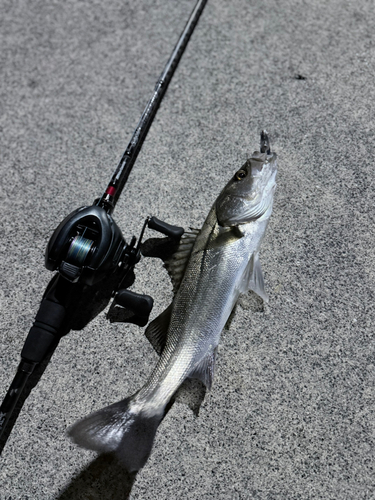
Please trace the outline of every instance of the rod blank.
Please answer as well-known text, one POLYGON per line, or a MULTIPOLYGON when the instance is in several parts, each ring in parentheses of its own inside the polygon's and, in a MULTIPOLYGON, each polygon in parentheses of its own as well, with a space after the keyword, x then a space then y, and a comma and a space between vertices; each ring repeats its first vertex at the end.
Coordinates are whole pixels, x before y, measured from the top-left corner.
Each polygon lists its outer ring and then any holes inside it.
POLYGON ((207 1, 208 0, 198 0, 180 37, 168 61, 155 86, 154 92, 145 109, 129 143, 104 193, 97 203, 104 208, 110 213, 112 212, 124 187, 147 134, 154 117, 173 75, 207 1))

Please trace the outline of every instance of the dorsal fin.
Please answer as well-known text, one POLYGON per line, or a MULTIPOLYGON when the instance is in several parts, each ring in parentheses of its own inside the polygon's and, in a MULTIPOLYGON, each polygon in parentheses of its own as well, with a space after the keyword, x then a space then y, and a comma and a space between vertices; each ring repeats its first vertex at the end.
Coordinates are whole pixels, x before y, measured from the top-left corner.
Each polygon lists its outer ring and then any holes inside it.
POLYGON ((165 262, 165 266, 171 278, 173 286, 173 292, 176 293, 179 287, 185 272, 186 266, 189 259, 195 242, 200 230, 190 228, 190 232, 185 232, 181 238, 180 243, 177 250, 170 259, 165 262))

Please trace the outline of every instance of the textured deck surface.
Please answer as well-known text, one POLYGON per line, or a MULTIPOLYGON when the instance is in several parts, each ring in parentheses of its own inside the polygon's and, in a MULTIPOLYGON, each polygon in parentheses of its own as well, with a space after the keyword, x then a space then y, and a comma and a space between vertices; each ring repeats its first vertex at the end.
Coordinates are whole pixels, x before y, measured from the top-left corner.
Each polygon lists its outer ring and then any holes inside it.
MULTIPOLYGON (((270 300, 261 311, 245 300, 221 340, 213 389, 207 394, 197 418, 184 404, 175 404, 159 428, 151 459, 135 478, 129 476, 112 460, 78 448, 65 437, 66 428, 82 416, 133 393, 144 382, 157 358, 139 326, 108 322, 103 311, 83 331, 70 333, 61 343, 39 383, 26 401, 0 460, 0 500, 76 500, 141 499, 374 500, 374 273, 375 267, 374 196, 375 15, 372 2, 340 0, 299 1, 253 0, 210 0, 170 86, 114 215, 127 240, 139 233, 145 216, 150 214, 185 227, 199 227, 222 186, 258 144, 260 129, 266 128, 279 158, 278 185, 273 214, 260 255, 270 300)), ((194 4, 191 0, 96 1, 80 0, 58 2, 1 0, 0 97, 1 275, 0 398, 4 395, 16 369, 21 348, 51 274, 44 267, 44 249, 54 228, 73 208, 90 203, 104 190, 194 4)), ((172 287, 160 260, 144 259, 138 266, 134 290, 155 297, 154 318, 171 301, 172 287)))

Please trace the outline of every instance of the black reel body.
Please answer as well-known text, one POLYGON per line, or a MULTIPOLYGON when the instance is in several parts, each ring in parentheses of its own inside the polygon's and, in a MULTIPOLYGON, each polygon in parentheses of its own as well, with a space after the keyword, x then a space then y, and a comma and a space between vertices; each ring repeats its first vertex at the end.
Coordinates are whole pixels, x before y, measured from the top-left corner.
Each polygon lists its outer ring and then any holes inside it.
POLYGON ((48 270, 54 271, 58 270, 63 277, 73 283, 78 282, 88 285, 93 285, 116 270, 124 255, 126 243, 120 229, 104 208, 94 205, 86 207, 81 207, 66 217, 55 230, 47 246, 45 257, 45 264, 48 270))

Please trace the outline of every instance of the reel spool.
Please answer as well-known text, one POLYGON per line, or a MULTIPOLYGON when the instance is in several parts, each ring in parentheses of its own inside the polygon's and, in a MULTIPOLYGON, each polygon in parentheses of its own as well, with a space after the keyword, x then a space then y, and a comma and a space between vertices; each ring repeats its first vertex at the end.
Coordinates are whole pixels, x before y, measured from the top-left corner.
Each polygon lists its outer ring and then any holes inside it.
POLYGON ((45 257, 45 264, 47 269, 53 271, 58 270, 61 275, 69 281, 73 283, 79 282, 88 285, 92 285, 102 280, 117 269, 127 246, 124 238, 118 226, 104 208, 93 205, 86 207, 82 207, 68 215, 57 228, 53 234, 47 246, 45 257))
POLYGON ((67 255, 66 261, 70 263, 75 265, 82 266, 84 263, 87 257, 90 253, 95 251, 94 241, 83 237, 84 236, 77 235, 72 241, 69 248, 67 255))

